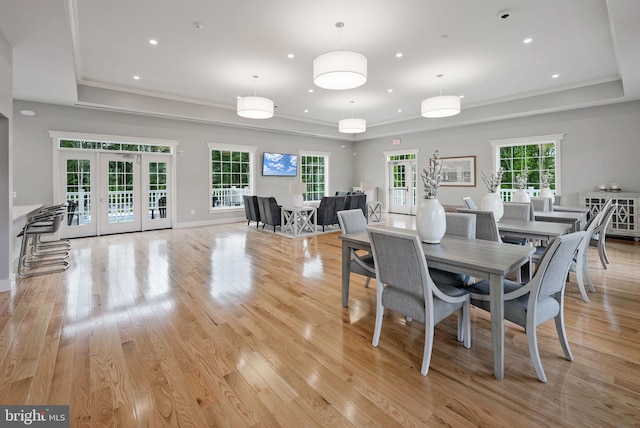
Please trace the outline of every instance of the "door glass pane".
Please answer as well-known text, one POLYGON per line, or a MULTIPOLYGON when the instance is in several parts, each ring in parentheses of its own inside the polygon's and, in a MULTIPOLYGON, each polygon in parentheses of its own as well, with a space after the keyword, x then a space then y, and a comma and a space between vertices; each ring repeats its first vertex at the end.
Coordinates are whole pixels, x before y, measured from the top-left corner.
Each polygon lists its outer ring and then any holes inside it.
POLYGON ((72 227, 86 225, 91 223, 91 178, 90 161, 86 159, 68 159, 66 162, 66 199, 68 204, 67 213, 67 225, 72 227))
POLYGON ((121 223, 133 222, 134 206, 133 162, 129 161, 109 161, 108 182, 108 224, 121 223))
POLYGON ((403 164, 393 164, 393 193, 392 197, 394 205, 406 205, 406 189, 407 185, 406 180, 406 166, 403 164))
POLYGON ((167 163, 163 162, 149 162, 149 175, 148 180, 149 184, 148 195, 148 201, 149 209, 148 218, 152 220, 157 219, 166 218, 167 200, 167 163))

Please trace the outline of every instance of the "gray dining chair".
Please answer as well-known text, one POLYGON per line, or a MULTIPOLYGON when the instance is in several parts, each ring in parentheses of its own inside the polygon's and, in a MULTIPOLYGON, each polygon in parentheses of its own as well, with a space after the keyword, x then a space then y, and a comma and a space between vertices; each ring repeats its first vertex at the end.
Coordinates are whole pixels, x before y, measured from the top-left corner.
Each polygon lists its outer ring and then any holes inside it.
MULTIPOLYGON (((338 211, 337 214, 339 224, 343 234, 359 232, 367 230, 367 221, 361 209, 357 208, 355 209, 338 211)), ((376 277, 373 256, 371 253, 361 254, 352 249, 351 256, 350 271, 354 273, 362 275, 366 277, 365 287, 368 287, 371 279, 376 277)))
MULTIPOLYGON (((476 216, 470 213, 450 212, 446 212, 446 228, 445 235, 463 237, 470 239, 476 239, 476 216)), ((449 286, 460 287, 466 287, 472 283, 472 278, 466 275, 450 272, 434 268, 429 269, 431 277, 436 284, 445 284, 449 286)))
POLYGON ((502 242, 495 218, 493 212, 475 209, 459 209, 458 212, 463 213, 474 214, 476 217, 476 224, 475 239, 497 242, 502 242))
POLYGON ((606 235, 608 227, 618 206, 618 202, 607 205, 609 206, 601 210, 605 212, 600 219, 599 223, 595 229, 593 234, 590 239, 589 246, 597 248, 599 257, 602 265, 605 269, 610 262, 606 250, 606 235))
MULTIPOLYGON (((503 204, 504 212, 502 219, 508 219, 529 221, 534 220, 534 213, 532 203, 516 202, 506 202, 503 204)), ((525 238, 502 236, 503 242, 512 244, 523 245, 528 244, 528 240, 525 238)))
POLYGON ((590 277, 588 265, 588 252, 590 240, 589 237, 593 236, 601 218, 605 215, 605 211, 600 211, 596 216, 593 222, 589 223, 584 231, 586 236, 579 246, 573 261, 570 266, 570 272, 574 272, 576 276, 576 280, 582 297, 585 302, 590 303, 590 300, 586 292, 585 282, 586 282, 591 292, 595 292, 596 290, 590 277))
POLYGON ((450 286, 435 284, 429 273, 426 259, 420 238, 415 234, 409 234, 382 229, 369 229, 368 232, 371 243, 377 277, 376 320, 372 345, 378 348, 385 308, 389 308, 425 325, 425 342, 421 370, 422 376, 428 373, 432 353, 435 325, 455 312, 458 312, 458 327, 457 340, 464 343, 465 348, 471 347, 470 308, 469 295, 465 290, 450 286))
MULTIPOLYGON (((581 231, 554 238, 548 246, 540 262, 532 279, 525 284, 504 280, 504 318, 523 327, 527 336, 528 345, 532 361, 539 380, 543 382, 547 381, 541 362, 538 346, 536 327, 549 320, 554 319, 559 340, 567 360, 572 362, 573 358, 566 335, 564 323, 564 294, 567 274, 571 263, 580 243, 586 236, 586 232, 581 231)), ((489 292, 490 288, 488 280, 484 280, 467 288, 471 294, 471 304, 490 312, 489 292)))
POLYGON ((551 198, 539 197, 531 197, 531 203, 534 211, 538 211, 545 212, 553 211, 553 201, 551 198))
MULTIPOLYGON (((602 210, 592 217, 583 230, 586 234, 586 238, 582 240, 570 266, 569 272, 573 272, 576 276, 576 280, 582 299, 587 303, 591 303, 586 291, 585 281, 591 292, 596 292, 595 288, 589 274, 588 262, 589 236, 592 236, 602 217, 605 215, 606 209, 610 204, 608 203, 602 210)), ((532 258, 533 262, 538 264, 547 247, 538 246, 532 258)))

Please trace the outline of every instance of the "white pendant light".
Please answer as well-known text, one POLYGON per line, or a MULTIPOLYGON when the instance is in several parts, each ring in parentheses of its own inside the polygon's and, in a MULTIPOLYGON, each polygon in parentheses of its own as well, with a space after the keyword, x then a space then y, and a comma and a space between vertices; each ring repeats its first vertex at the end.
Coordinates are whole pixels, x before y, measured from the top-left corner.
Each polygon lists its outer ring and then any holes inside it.
POLYGON ((362 133, 366 131, 366 120, 359 118, 349 118, 347 119, 343 119, 339 121, 339 132, 344 133, 362 133))
POLYGON ((274 105, 273 101, 267 98, 255 96, 255 81, 259 76, 255 75, 253 76, 254 82, 254 96, 237 97, 237 114, 242 117, 253 119, 265 119, 273 117, 274 113, 274 105))
MULTIPOLYGON (((367 82, 367 58, 360 53, 338 49, 338 50, 325 53, 315 58, 313 62, 313 78, 316 85, 322 88, 334 90, 342 90, 356 88, 367 82)), ((342 29, 345 23, 339 22, 335 24, 337 28, 342 29)))
MULTIPOLYGON (((353 109, 352 107, 352 118, 343 119, 339 120, 339 132, 344 133, 362 133, 366 131, 366 120, 361 118, 353 118, 353 109)), ((351 105, 355 101, 350 101, 351 105)))
MULTIPOLYGON (((460 113, 461 108, 460 103, 460 97, 451 95, 442 95, 442 87, 440 95, 435 97, 428 98, 422 101, 421 106, 421 116, 428 118, 440 118, 452 116, 460 113)), ((444 75, 440 74, 435 77, 441 78, 444 75)))

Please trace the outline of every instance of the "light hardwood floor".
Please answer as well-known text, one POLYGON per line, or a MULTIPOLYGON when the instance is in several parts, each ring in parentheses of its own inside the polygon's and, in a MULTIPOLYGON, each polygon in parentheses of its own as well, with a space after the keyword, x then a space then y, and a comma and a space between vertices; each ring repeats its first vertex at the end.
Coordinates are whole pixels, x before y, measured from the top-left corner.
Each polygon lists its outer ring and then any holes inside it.
MULTIPOLYGON (((631 241, 609 240, 608 247, 612 263, 606 271, 600 264, 594 248, 590 253, 591 274, 597 288, 590 305, 581 301, 573 275, 567 287, 566 312, 567 331, 575 361, 565 361, 552 321, 538 329, 539 347, 549 383, 538 382, 530 359, 524 330, 507 322, 505 340, 505 380, 493 378, 489 317, 479 309, 472 309, 472 348, 466 349, 455 340, 456 316, 437 325, 429 376, 420 376, 424 329, 420 323, 406 323, 402 316, 387 311, 379 348, 371 347, 375 315, 375 281, 365 290, 363 278, 353 275, 349 309, 341 306, 340 269, 341 245, 336 232, 309 238, 287 239, 242 223, 127 234, 72 240, 71 266, 65 273, 19 280, 15 292, 0 293, 0 404, 69 404, 71 426, 163 427, 320 426, 415 426, 566 427, 638 426, 640 411, 640 245, 631 241)), ((413 225, 413 216, 384 216, 393 225, 413 225)))

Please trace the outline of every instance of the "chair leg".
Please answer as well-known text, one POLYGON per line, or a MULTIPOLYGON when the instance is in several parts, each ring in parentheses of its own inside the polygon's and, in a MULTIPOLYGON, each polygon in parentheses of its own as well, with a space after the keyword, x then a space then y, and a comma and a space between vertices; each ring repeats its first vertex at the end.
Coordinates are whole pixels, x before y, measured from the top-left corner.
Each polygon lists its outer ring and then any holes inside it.
POLYGON ((365 288, 368 288, 369 286, 369 282, 370 284, 371 277, 367 277, 365 284, 365 288))
POLYGON ((560 341, 561 346, 565 355, 565 358, 569 361, 573 361, 573 357, 568 341, 566 337, 566 333, 564 325, 563 312, 561 311, 554 319, 558 336, 560 341))
POLYGON ((587 263, 583 263, 583 275, 588 286, 590 291, 592 292, 596 292, 595 288, 591 279, 587 263))
POLYGON ((580 293, 582 297, 585 302, 590 303, 590 299, 587 295, 584 284, 583 275, 584 270, 583 265, 583 258, 581 254, 579 254, 576 263, 576 270, 575 268, 576 279, 579 289, 580 293))
POLYGON ((427 318, 425 325, 425 344, 424 348, 422 365, 421 370, 421 375, 426 376, 428 372, 432 353, 434 332, 434 326, 427 318))
POLYGON ((598 241, 598 249, 600 257, 604 267, 607 268, 606 264, 610 263, 606 250, 605 240, 604 238, 598 241))
POLYGON ((377 304, 376 315, 376 319, 375 323, 373 339, 372 344, 374 347, 378 347, 380 337, 383 319, 384 308, 381 304, 377 304))
POLYGON ((533 323, 533 318, 535 317, 528 317, 532 322, 531 323, 527 322, 526 332, 530 354, 535 370, 540 381, 546 383, 547 379, 543 369, 538 348, 536 327, 533 323))

